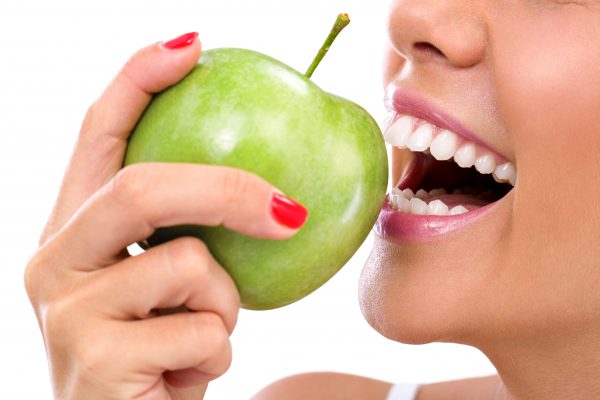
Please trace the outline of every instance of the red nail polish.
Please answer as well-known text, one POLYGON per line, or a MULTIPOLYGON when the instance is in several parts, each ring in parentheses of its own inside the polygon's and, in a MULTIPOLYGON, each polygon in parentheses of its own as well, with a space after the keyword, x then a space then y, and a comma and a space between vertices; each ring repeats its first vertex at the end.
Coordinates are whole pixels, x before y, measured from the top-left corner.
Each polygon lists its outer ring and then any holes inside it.
POLYGON ((303 206, 291 199, 279 193, 274 193, 271 202, 271 212, 274 217, 280 224, 293 229, 298 229, 306 222, 308 215, 308 211, 303 206))
POLYGON ((163 43, 163 47, 171 50, 183 48, 191 45, 198 36, 198 32, 191 32, 180 36, 167 42, 163 43))

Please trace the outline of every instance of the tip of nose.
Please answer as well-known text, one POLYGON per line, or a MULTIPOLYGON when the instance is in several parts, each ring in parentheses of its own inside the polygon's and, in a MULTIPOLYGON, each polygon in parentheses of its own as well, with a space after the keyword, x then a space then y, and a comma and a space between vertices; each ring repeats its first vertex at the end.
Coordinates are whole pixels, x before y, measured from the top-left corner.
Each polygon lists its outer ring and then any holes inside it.
POLYGON ((416 63, 439 62, 444 62, 451 66, 464 68, 471 67, 483 61, 486 55, 487 43, 487 30, 484 19, 477 13, 472 13, 465 9, 467 2, 445 2, 434 0, 409 0, 402 2, 394 2, 388 18, 388 33, 392 44, 396 51, 405 58, 416 63))

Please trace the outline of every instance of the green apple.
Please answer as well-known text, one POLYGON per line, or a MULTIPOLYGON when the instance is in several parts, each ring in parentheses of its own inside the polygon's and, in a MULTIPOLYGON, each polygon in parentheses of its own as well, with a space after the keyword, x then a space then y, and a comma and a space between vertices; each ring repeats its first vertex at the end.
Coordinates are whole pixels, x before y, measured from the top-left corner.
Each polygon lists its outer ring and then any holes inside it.
POLYGON ((204 241, 215 258, 232 277, 240 293, 243 307, 249 309, 272 309, 292 303, 315 290, 335 274, 352 256, 367 237, 375 222, 385 196, 388 174, 387 154, 379 126, 364 109, 349 101, 323 91, 306 76, 268 56, 245 49, 214 49, 203 53, 199 63, 184 79, 155 97, 132 133, 127 149, 125 165, 143 162, 169 162, 211 164, 235 167, 257 174, 309 209, 309 219, 295 236, 283 241, 252 238, 221 227, 183 226, 161 228, 147 240, 150 247, 181 236, 195 236, 204 241))

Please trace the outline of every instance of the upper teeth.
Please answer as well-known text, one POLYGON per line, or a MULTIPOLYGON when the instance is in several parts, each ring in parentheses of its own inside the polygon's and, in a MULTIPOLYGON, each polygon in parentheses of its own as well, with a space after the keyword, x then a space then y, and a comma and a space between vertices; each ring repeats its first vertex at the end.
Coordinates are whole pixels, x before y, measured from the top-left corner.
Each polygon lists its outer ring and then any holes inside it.
POLYGON ((441 161, 448 160, 453 157, 456 164, 463 168, 469 168, 473 166, 482 174, 493 174, 494 179, 501 183, 509 182, 513 187, 516 183, 517 171, 512 163, 502 160, 497 156, 487 149, 448 130, 443 130, 423 120, 410 116, 400 116, 384 133, 384 138, 387 143, 399 148, 408 148, 414 152, 429 152, 436 159, 441 161))

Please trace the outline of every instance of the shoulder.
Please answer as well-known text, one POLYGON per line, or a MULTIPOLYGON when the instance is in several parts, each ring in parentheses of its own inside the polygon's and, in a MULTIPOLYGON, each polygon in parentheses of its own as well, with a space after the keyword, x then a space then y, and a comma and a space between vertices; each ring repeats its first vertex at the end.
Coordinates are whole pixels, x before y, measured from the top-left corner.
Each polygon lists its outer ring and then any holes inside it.
MULTIPOLYGON (((313 372, 287 377, 273 383, 262 390, 254 396, 251 400, 303 400, 307 399, 316 400, 386 400, 392 386, 391 383, 370 378, 347 374, 327 372, 313 372)), ((472 400, 479 400, 483 398, 493 398, 502 382, 497 375, 420 385, 417 400, 472 400)))
POLYGON ((380 400, 385 400, 391 387, 391 383, 369 378, 354 375, 328 372, 313 372, 287 377, 273 383, 262 390, 254 396, 251 400, 299 400, 312 399, 317 400, 321 399, 334 400, 361 400, 365 399, 380 400))

